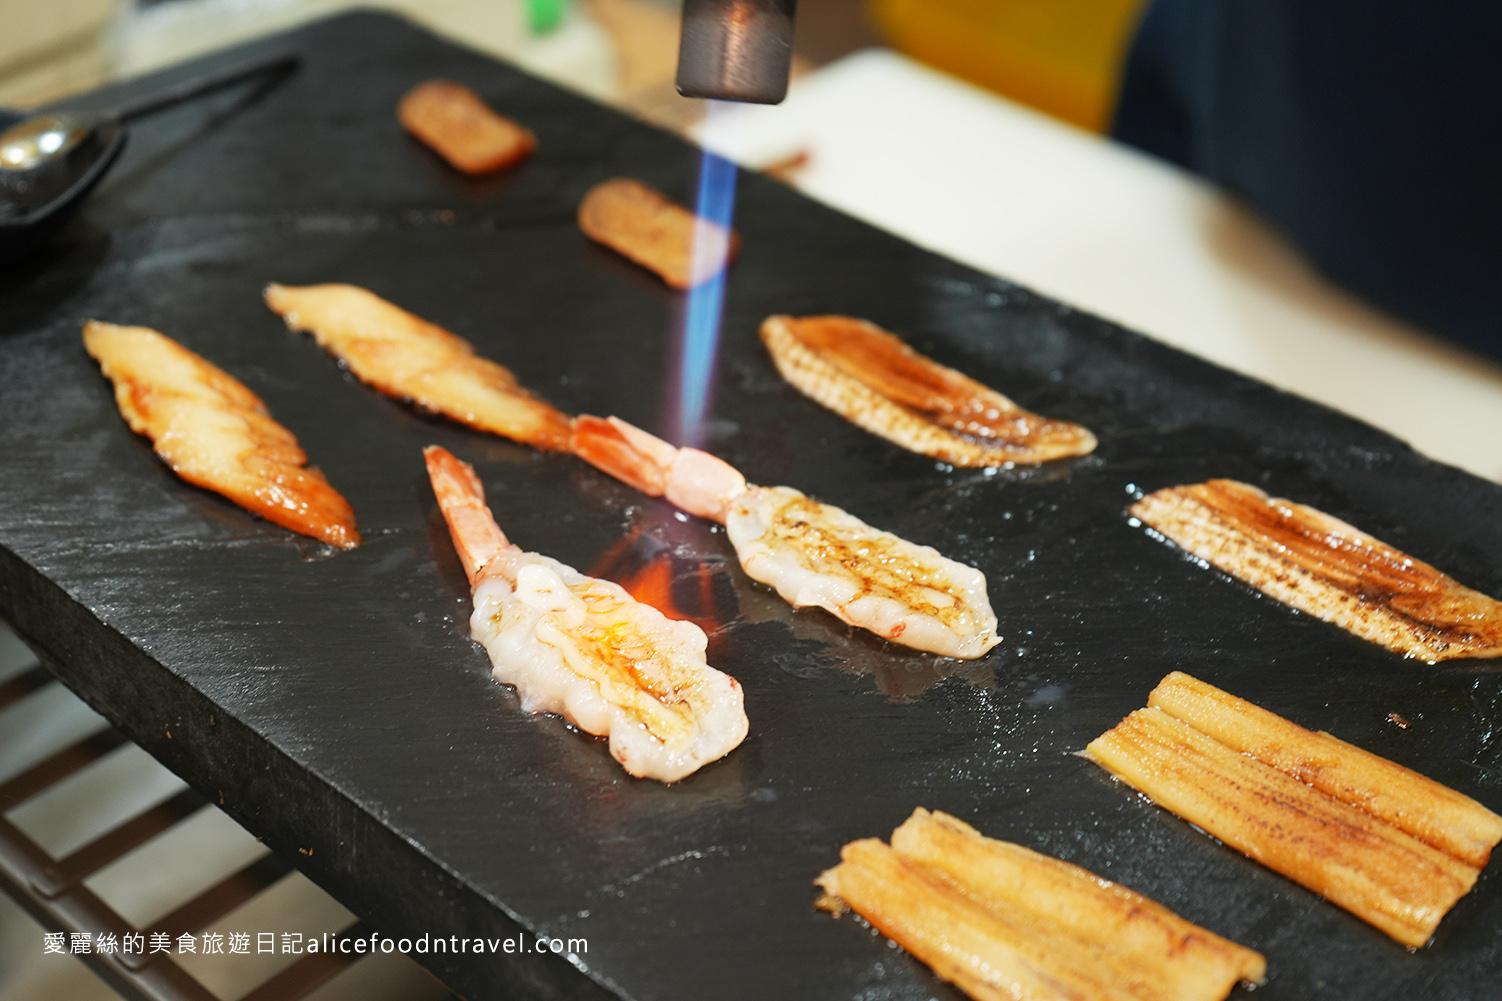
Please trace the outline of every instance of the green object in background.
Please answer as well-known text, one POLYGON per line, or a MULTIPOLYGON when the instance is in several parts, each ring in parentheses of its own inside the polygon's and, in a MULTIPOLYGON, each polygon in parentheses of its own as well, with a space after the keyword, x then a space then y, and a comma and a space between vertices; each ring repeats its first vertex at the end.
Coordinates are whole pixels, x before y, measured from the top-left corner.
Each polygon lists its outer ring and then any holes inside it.
POLYGON ((567 0, 527 0, 528 18, 530 29, 534 34, 541 35, 549 33, 560 25, 566 8, 567 0))

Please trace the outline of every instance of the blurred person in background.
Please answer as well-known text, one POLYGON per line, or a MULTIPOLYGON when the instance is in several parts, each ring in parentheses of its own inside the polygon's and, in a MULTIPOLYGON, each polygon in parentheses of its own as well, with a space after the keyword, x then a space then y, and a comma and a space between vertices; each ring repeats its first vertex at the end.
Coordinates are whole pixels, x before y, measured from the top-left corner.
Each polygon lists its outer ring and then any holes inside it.
POLYGON ((1502 8, 1497 0, 1152 0, 1145 10, 1127 58, 1112 131, 1116 138, 1201 174, 1242 198, 1278 224, 1327 276, 1397 315, 1494 356, 1502 357, 1502 112, 1502 8))

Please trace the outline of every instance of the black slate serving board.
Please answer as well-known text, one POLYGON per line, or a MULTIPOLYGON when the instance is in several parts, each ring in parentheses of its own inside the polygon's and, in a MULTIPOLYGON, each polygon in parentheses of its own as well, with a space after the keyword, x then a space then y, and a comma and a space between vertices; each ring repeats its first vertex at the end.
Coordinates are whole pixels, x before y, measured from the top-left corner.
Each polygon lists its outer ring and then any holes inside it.
POLYGON ((1268 955, 1266 998, 1495 998, 1502 982, 1502 898, 1491 870, 1418 955, 1159 810, 1072 753, 1137 706, 1165 672, 1181 668, 1308 726, 1329 730, 1502 809, 1501 678, 1487 662, 1409 662, 1269 600, 1151 539, 1124 514, 1135 491, 1233 475, 1330 511, 1493 595, 1502 593, 1502 488, 1425 459, 1389 436, 868 228, 759 176, 743 177, 737 217, 745 248, 731 275, 710 447, 759 482, 789 484, 985 571, 1006 641, 981 662, 963 664, 887 645, 817 612, 797 612, 739 574, 725 536, 582 465, 424 417, 355 383, 305 336, 288 333, 258 300, 263 283, 357 282, 461 334, 565 410, 614 414, 662 430, 679 296, 579 235, 572 211, 592 182, 625 173, 689 199, 699 156, 680 141, 386 17, 359 14, 324 22, 236 53, 292 47, 305 55, 301 72, 267 94, 227 93, 135 127, 128 151, 86 211, 39 260, 0 276, 0 612, 40 649, 59 676, 117 725, 388 936, 545 933, 589 940, 580 957, 429 955, 423 961, 467 997, 950 999, 959 995, 877 935, 813 909, 811 880, 855 837, 885 836, 917 805, 950 811, 983 830, 1082 864, 1268 955), (521 546, 619 575, 667 559, 680 593, 716 620, 710 659, 743 682, 752 734, 734 754, 671 788, 627 777, 598 744, 549 717, 526 717, 467 636, 468 593, 425 481, 419 448, 439 442, 478 466, 501 524, 521 546), (344 554, 291 534, 175 479, 125 427, 78 334, 86 317, 155 326, 232 372, 260 394, 357 510, 367 543, 344 554), (810 403, 778 379, 754 333, 768 313, 846 312, 870 318, 1036 410, 1087 424, 1102 440, 1095 456, 1036 469, 956 472, 894 448, 810 403), (540 134, 539 156, 500 179, 462 180, 399 131, 392 107, 408 86, 435 75, 460 79, 540 134))

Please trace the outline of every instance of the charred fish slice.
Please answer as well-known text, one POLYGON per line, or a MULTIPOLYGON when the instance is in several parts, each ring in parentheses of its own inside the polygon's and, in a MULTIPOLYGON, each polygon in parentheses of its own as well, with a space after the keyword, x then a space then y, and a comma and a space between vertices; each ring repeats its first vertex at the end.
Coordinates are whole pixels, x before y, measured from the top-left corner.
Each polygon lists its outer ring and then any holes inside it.
POLYGON ((467 174, 480 175, 514 166, 532 155, 538 146, 535 134, 515 121, 494 111, 470 88, 448 80, 431 80, 414 87, 398 103, 398 118, 405 129, 440 155, 455 168, 467 174))
POLYGON ((341 548, 352 548, 361 542, 351 506, 316 468, 305 468, 307 457, 293 434, 274 420, 261 399, 231 375, 153 329, 89 321, 82 330, 85 347, 114 385, 117 406, 132 431, 150 438, 159 457, 183 480, 218 493, 270 522, 341 548))
POLYGON ((657 274, 667 285, 684 291, 699 285, 726 269, 740 248, 738 234, 703 218, 636 179, 612 178, 593 186, 582 200, 577 213, 578 226, 588 238, 607 247, 657 274))
POLYGON ((521 387, 509 369, 475 354, 468 342, 356 286, 340 284, 294 287, 271 284, 265 289, 265 302, 294 330, 308 332, 360 379, 388 395, 410 401, 423 410, 438 413, 480 430, 496 433, 543 450, 558 451, 568 447, 569 419, 521 387))
POLYGON ((573 451, 588 462, 650 495, 663 496, 687 512, 723 523, 743 569, 752 578, 770 586, 795 607, 820 606, 838 618, 898 644, 965 660, 980 657, 999 642, 997 618, 988 599, 985 576, 977 569, 873 527, 841 509, 809 498, 793 488, 752 486, 731 466, 714 456, 693 448, 677 448, 622 420, 583 415, 575 419, 573 451))
POLYGON ((820 905, 832 910, 849 907, 977 1001, 1064 1001, 1220 1001, 1240 981, 1261 982, 1267 968, 1263 956, 1191 923, 1149 899, 1080 868, 1014 844, 987 838, 954 817, 920 808, 892 834, 890 847, 873 838, 845 845, 841 862, 816 880, 829 896, 820 905))
POLYGON ((1411 947, 1425 945, 1446 913, 1471 889, 1502 835, 1502 819, 1475 801, 1396 764, 1353 747, 1323 733, 1314 733, 1177 671, 1165 678, 1149 698, 1149 704, 1088 745, 1086 755, 1159 804, 1239 851, 1303 885, 1411 947))
POLYGON ((484 502, 483 488, 472 468, 440 447, 424 449, 430 480, 473 591, 472 636, 489 652, 497 681, 517 687, 524 711, 556 713, 588 733, 608 736, 611 755, 632 775, 673 783, 739 746, 749 730, 741 689, 735 679, 706 665, 706 634, 693 623, 671 620, 653 607, 637 602, 617 584, 589 577, 547 556, 522 551, 506 539, 484 502))
POLYGON ((1161 489, 1132 505, 1130 513, 1187 551, 1277 600, 1404 655, 1432 662, 1455 657, 1502 657, 1502 603, 1470 589, 1435 569, 1312 507, 1272 497, 1251 485, 1219 478, 1205 483, 1161 489))
POLYGON ((958 466, 978 467, 1017 463, 1035 463, 1091 453, 1098 442, 1093 434, 1082 426, 1033 414, 987 386, 918 353, 895 336, 866 321, 843 316, 790 317, 770 316, 761 326, 761 337, 782 376, 807 396, 859 426, 909 450, 958 466))

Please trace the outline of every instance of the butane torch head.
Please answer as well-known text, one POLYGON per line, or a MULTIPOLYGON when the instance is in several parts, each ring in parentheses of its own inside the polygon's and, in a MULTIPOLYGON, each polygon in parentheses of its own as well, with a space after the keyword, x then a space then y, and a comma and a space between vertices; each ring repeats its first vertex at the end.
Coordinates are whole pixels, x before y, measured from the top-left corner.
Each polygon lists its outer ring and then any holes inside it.
POLYGON ((687 97, 767 104, 781 103, 786 94, 791 63, 796 0, 684 0, 679 58, 676 82, 679 93, 687 97))

